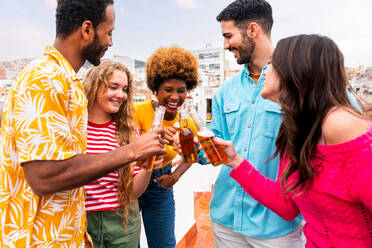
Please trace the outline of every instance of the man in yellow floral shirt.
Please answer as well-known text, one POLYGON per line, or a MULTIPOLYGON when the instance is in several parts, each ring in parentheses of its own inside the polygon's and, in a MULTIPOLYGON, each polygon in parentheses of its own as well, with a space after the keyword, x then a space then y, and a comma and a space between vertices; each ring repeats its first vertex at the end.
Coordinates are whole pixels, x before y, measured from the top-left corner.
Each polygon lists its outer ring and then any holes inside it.
POLYGON ((100 155, 84 155, 86 149, 87 103, 83 87, 76 73, 87 59, 94 65, 98 65, 107 48, 112 45, 111 36, 115 19, 112 0, 59 0, 56 15, 57 36, 54 45, 46 48, 44 54, 41 58, 30 63, 18 76, 16 82, 11 88, 3 110, 1 133, 0 163, 0 247, 83 247, 89 245, 84 240, 86 229, 86 222, 84 202, 84 192, 82 186, 113 171, 130 162, 166 153, 159 137, 161 129, 155 130, 148 135, 143 135, 132 143, 111 152, 100 155))

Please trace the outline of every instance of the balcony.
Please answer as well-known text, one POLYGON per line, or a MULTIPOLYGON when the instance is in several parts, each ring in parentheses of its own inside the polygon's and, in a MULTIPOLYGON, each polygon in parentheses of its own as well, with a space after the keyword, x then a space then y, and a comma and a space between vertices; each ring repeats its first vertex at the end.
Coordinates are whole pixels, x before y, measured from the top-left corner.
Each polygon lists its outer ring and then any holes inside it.
MULTIPOLYGON (((180 179, 174 186, 174 194, 176 209, 175 234, 177 243, 176 248, 214 248, 214 240, 212 231, 209 225, 209 205, 212 194, 212 186, 216 179, 220 169, 220 167, 214 167, 210 165, 204 165, 194 164, 180 179)), ((147 248, 146 238, 144 229, 141 230, 141 248, 147 248)))

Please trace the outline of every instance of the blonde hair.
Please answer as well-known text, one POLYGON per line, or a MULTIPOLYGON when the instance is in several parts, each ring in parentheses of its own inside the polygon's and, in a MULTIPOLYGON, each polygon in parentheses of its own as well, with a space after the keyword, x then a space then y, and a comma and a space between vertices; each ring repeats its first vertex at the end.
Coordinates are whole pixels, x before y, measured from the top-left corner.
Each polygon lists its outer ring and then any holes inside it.
MULTIPOLYGON (((93 108, 97 99, 97 93, 101 84, 103 84, 106 93, 109 79, 115 70, 122 71, 126 73, 128 80, 127 100, 121 105, 119 111, 111 116, 116 124, 116 133, 119 145, 123 146, 130 143, 135 137, 135 126, 133 118, 134 105, 133 102, 133 78, 128 68, 118 62, 108 60, 106 61, 102 61, 99 66, 93 67, 89 70, 83 82, 88 101, 88 113, 91 108, 93 108)), ((136 212, 136 204, 130 204, 133 199, 132 195, 133 189, 133 164, 127 164, 119 169, 118 192, 118 197, 119 203, 123 211, 122 217, 126 227, 128 223, 128 216, 129 210, 132 214, 136 212)))

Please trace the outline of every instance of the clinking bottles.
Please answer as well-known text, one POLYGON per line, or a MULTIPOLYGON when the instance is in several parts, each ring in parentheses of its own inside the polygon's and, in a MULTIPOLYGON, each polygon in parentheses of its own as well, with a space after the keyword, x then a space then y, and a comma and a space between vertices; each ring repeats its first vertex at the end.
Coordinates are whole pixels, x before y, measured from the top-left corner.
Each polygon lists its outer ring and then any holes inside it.
MULTIPOLYGON (((152 122, 151 129, 149 130, 156 128, 161 128, 163 123, 163 120, 166 108, 163 106, 158 106, 155 111, 155 113, 154 118, 152 122)), ((156 161, 156 156, 155 156, 143 161, 137 161, 136 165, 140 167, 143 167, 147 169, 148 170, 152 170, 154 165, 155 159, 156 161)))
POLYGON ((217 166, 224 163, 228 160, 226 153, 222 147, 218 145, 214 142, 214 134, 211 130, 207 128, 205 123, 200 117, 196 110, 193 106, 189 106, 189 113, 197 130, 197 134, 199 142, 201 145, 207 156, 209 161, 213 166, 217 166))
POLYGON ((187 115, 184 109, 181 109, 179 113, 180 130, 179 135, 179 140, 182 151, 182 155, 185 162, 189 164, 196 163, 198 160, 196 143, 195 145, 194 140, 193 142, 194 136, 192 132, 188 126, 187 115))

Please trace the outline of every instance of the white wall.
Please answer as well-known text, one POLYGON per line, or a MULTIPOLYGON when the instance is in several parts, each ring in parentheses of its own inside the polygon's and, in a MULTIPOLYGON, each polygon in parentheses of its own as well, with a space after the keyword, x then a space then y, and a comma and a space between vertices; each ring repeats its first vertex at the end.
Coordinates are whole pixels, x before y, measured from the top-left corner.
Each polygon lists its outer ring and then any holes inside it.
MULTIPOLYGON (((192 226, 195 222, 194 217, 194 192, 201 192, 210 191, 212 183, 214 184, 220 170, 220 166, 214 167, 211 165, 207 165, 193 164, 190 168, 180 179, 174 186, 174 195, 176 207, 175 234, 176 238, 176 242, 179 242, 186 233, 192 226)), ((141 248, 147 248, 145 233, 142 227, 141 236, 141 248)))

